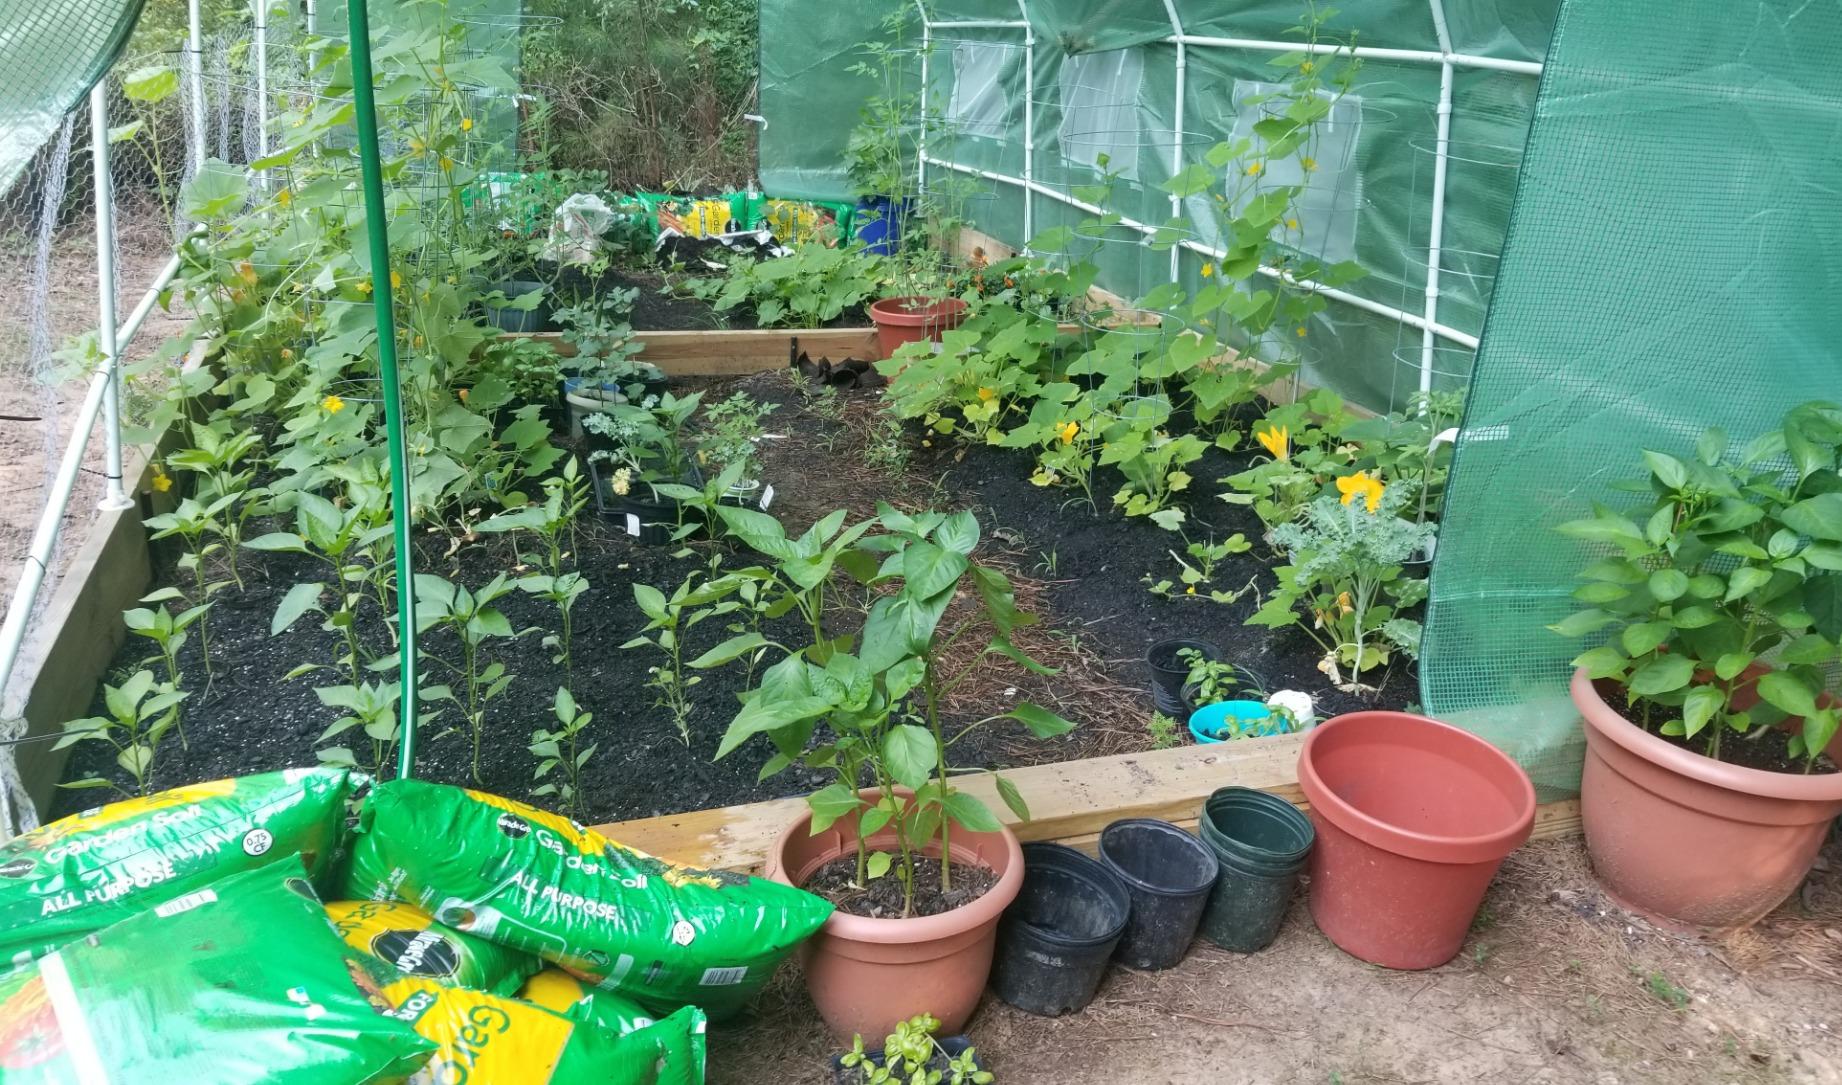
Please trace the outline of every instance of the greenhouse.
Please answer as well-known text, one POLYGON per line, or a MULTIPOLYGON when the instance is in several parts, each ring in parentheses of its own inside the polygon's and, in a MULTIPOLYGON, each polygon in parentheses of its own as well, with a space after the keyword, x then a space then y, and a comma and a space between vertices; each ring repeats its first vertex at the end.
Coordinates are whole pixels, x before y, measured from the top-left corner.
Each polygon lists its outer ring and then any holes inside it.
POLYGON ((1842 1082, 1842 308, 1831 299, 1841 245, 1842 10, 1791 2, 1163 0, 0 0, 0 247, 17 299, 0 329, 8 375, 0 685, 0 1083, 525 1083, 1798 1082, 1842 1082))

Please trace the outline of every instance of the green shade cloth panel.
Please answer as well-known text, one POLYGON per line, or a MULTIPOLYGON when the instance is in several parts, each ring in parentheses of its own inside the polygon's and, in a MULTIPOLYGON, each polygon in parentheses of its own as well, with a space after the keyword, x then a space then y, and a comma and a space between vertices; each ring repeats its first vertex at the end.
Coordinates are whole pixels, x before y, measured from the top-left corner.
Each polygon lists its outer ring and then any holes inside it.
POLYGON ((1641 449, 1689 455, 1705 427, 1724 426, 1737 446, 1779 423, 1785 409, 1811 398, 1842 399, 1841 204, 1835 193, 1842 162, 1842 7, 1796 2, 1731 3, 1726 0, 1571 0, 1563 6, 1546 66, 1454 466, 1434 570, 1420 677, 1428 710, 1485 736, 1520 759, 1545 802, 1576 793, 1583 753, 1579 722, 1566 690, 1570 659, 1588 645, 1545 629, 1572 610, 1576 573, 1597 551, 1553 532, 1558 523, 1590 514, 1592 501, 1628 508, 1633 501, 1612 484, 1641 475, 1641 449))
POLYGON ((0 194, 11 190, 34 157, 60 127, 65 116, 72 111, 120 55, 143 8, 141 0, 0 0, 0 194))

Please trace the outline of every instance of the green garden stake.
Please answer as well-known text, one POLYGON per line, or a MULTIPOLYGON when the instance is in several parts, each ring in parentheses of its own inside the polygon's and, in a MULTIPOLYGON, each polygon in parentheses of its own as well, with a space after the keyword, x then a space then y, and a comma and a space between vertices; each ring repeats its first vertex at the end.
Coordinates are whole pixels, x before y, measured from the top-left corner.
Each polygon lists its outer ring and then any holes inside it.
POLYGON ((378 337, 379 368, 390 465, 394 561, 398 590, 401 725, 398 773, 400 779, 412 776, 418 718, 415 619, 411 563, 410 510, 407 461, 398 378, 388 240, 373 88, 366 0, 348 0, 348 14, 355 114, 361 159, 366 223, 372 264, 371 276, 378 337))

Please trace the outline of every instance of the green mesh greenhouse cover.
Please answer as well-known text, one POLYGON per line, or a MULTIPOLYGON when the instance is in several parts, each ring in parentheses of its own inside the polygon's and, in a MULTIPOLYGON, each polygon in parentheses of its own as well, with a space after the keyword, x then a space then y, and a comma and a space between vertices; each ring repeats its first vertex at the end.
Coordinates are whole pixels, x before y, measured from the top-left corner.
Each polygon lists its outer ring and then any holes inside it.
MULTIPOLYGON (((847 141, 874 82, 847 70, 865 59, 864 42, 892 40, 882 21, 892 13, 906 13, 906 32, 893 43, 906 50, 915 82, 926 68, 924 185, 950 176, 975 186, 960 214, 1012 247, 1087 217, 1068 197, 1095 181, 1101 161, 1122 175, 1113 190, 1113 208, 1144 225, 1164 223, 1175 209, 1158 185, 1217 142, 1243 136, 1262 115, 1259 99, 1279 77, 1270 61, 1294 47, 1305 0, 936 0, 839 4, 827 0, 765 0, 761 9, 761 180, 770 195, 837 200, 857 195, 846 171, 847 141)), ((1349 6, 1326 27, 1332 39, 1357 42, 1364 66, 1352 91, 1332 110, 1309 177, 1300 163, 1308 249, 1331 262, 1354 258, 1370 272, 1314 319, 1305 341, 1306 379, 1378 408, 1403 407, 1425 378, 1434 389, 1463 386, 1490 294, 1540 67, 1559 0, 1381 0, 1349 6), (1450 122, 1440 190, 1438 116, 1445 79, 1450 79, 1450 122), (1443 232, 1438 256, 1433 258, 1434 220, 1443 232)), ((1134 297, 1172 278, 1170 254, 1112 243, 1093 256, 1113 292, 1134 297)), ((1194 284, 1217 240, 1198 231, 1180 250, 1175 274, 1194 284)))
POLYGON ((1557 27, 1455 463, 1433 578, 1420 677, 1428 709, 1481 733, 1520 756, 1546 801, 1576 790, 1581 758, 1577 719, 1564 688, 1569 659, 1583 648, 1544 629, 1576 606, 1568 596, 1591 549, 1553 533, 1556 523, 1590 514, 1590 502, 1626 503, 1610 484, 1641 472, 1641 448, 1688 454, 1705 426, 1720 425, 1739 443, 1777 424, 1786 408, 1809 398, 1842 398, 1842 197, 1842 9, 1831 3, 1650 0, 1646 2, 1569 2, 1557 27))
POLYGON ((0 194, 9 190, 31 160, 118 55, 128 39, 142 7, 141 0, 85 0, 81 3, 46 0, 0 0, 0 194))

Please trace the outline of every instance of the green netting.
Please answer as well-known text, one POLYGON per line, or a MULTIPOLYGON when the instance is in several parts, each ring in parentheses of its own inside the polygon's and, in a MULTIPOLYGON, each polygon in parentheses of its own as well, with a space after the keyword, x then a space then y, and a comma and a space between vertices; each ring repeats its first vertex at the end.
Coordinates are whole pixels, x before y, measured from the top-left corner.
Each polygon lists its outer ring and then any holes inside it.
POLYGON ((1522 759, 1545 801, 1576 792, 1581 758, 1578 718, 1564 688, 1569 659, 1583 647, 1543 628, 1575 608, 1568 596, 1591 550, 1553 533, 1555 524, 1587 514, 1594 500, 1620 508, 1631 501, 1609 484, 1633 475, 1644 447, 1686 455, 1706 426, 1724 426, 1738 444, 1778 423, 1786 407, 1813 397, 1833 398, 1842 380, 1842 308, 1834 300, 1842 272, 1842 202, 1834 194, 1842 126, 1842 8, 1801 3, 1643 2, 1566 4, 1549 57, 1451 481, 1432 585, 1420 675, 1428 709, 1485 735, 1522 759))
POLYGON ((143 0, 89 0, 85 3, 49 3, 44 0, 0 0, 0 194, 10 189, 33 158, 120 53, 139 16, 143 0))
MULTIPOLYGON (((926 185, 957 175, 982 187, 963 208, 980 229, 1019 249, 1041 232, 1087 218, 1065 198, 1095 181, 1098 153, 1125 174, 1110 192, 1111 208, 1150 226, 1167 221, 1173 209, 1157 185, 1219 141, 1247 133, 1278 50, 1186 43, 1183 103, 1177 101, 1179 56, 1168 6, 1155 0, 927 0, 928 84, 918 114, 928 133, 926 185), (1025 168, 1039 190, 1024 195, 1025 168)), ((1434 60, 1366 59, 1356 86, 1342 104, 1306 199, 1310 255, 1360 261, 1370 273, 1348 291, 1384 309, 1421 315, 1427 307, 1441 65, 1434 60)), ((883 38, 882 18, 897 4, 837 5, 821 0, 770 0, 762 5, 761 178, 770 194, 837 199, 855 195, 845 171, 845 146, 871 82, 846 70, 862 59, 861 43, 883 38)), ((1437 321, 1466 337, 1479 333, 1489 298, 1536 87, 1534 74, 1461 65, 1455 68, 1437 321)), ((1359 304, 1333 301, 1290 346, 1303 347, 1306 379, 1375 408, 1400 408, 1416 393, 1424 366, 1438 388, 1461 388, 1471 372, 1471 350, 1462 338, 1439 336, 1429 358, 1419 329, 1359 304)), ((1443 5, 1452 50, 1505 61, 1538 61, 1559 0, 1448 0, 1443 5)), ((1176 0, 1176 21, 1189 36, 1281 42, 1294 40, 1303 0, 1256 0, 1232 5, 1176 0)), ((1332 20, 1332 36, 1370 46, 1436 52, 1441 46, 1428 0, 1381 0, 1352 7, 1332 20)), ((1130 298, 1172 278, 1171 255, 1131 243, 1131 233, 1120 231, 1087 255, 1101 267, 1101 285, 1130 298)), ((1185 248, 1175 273, 1194 283, 1210 256, 1185 248)), ((920 47, 923 27, 915 15, 906 46, 920 47)))

